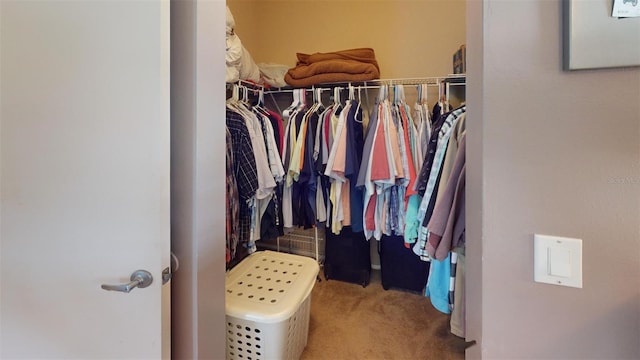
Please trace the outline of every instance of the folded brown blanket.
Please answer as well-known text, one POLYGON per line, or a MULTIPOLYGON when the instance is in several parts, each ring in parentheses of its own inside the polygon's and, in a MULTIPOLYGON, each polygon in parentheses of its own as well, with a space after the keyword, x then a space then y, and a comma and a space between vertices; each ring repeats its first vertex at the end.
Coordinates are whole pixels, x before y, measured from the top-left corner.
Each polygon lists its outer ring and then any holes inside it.
POLYGON ((297 87, 305 87, 322 83, 339 82, 351 82, 372 80, 380 77, 379 68, 372 49, 364 48, 362 49, 354 49, 328 53, 317 53, 309 55, 298 53, 298 62, 296 67, 288 70, 285 76, 285 80, 289 85, 297 87))
POLYGON ((299 65, 289 70, 285 76, 285 80, 290 86, 303 87, 323 83, 333 82, 356 81, 363 81, 375 79, 379 77, 379 71, 375 66, 369 63, 364 63, 352 60, 348 60, 334 59, 313 63, 309 65, 299 65))
POLYGON ((375 57, 374 49, 370 48, 358 48, 354 49, 344 50, 334 52, 309 54, 297 53, 297 58, 298 60, 297 65, 307 65, 323 61, 339 59, 350 60, 354 60, 360 62, 373 64, 379 72, 379 67, 375 57))

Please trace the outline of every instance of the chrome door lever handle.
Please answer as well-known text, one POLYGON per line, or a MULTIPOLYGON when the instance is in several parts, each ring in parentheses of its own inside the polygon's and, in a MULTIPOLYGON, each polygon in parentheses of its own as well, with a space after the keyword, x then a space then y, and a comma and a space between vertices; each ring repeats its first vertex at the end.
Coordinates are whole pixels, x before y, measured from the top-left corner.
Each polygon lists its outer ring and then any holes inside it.
POLYGON ((149 286, 153 282, 153 278, 150 272, 143 270, 137 270, 131 275, 129 283, 125 284, 112 285, 102 284, 101 287, 102 289, 110 291, 118 291, 128 293, 135 288, 144 288, 149 286))

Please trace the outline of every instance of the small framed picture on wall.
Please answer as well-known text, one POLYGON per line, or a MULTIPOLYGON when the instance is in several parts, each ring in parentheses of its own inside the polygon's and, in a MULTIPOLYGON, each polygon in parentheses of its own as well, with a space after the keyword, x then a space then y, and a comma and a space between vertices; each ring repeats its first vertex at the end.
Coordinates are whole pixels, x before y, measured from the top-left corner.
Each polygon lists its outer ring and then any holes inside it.
POLYGON ((640 66, 640 0, 563 0, 563 64, 564 70, 573 70, 624 67, 640 66))

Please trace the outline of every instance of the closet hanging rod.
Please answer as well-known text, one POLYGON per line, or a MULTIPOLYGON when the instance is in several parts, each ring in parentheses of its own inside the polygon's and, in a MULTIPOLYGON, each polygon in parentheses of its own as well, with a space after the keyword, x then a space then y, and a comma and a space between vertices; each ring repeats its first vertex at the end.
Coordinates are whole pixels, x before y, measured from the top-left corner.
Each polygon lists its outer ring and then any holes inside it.
MULTIPOLYGON (((300 89, 305 89, 311 92, 312 88, 277 88, 273 90, 265 90, 265 94, 290 93, 300 89)), ((362 89, 366 90, 371 89, 378 89, 384 86, 394 86, 392 85, 383 84, 379 85, 370 85, 351 85, 356 89, 362 89)), ((336 88, 343 90, 347 90, 349 86, 336 86, 334 87, 315 87, 315 89, 319 89, 322 91, 328 91, 332 90, 336 88)), ((451 83, 450 86, 464 86, 466 83, 451 83)), ((436 87, 439 85, 436 83, 427 83, 426 85, 430 87, 436 87)), ((421 85, 419 84, 393 84, 396 85, 421 85)))
MULTIPOLYGON (((335 88, 347 89, 349 85, 350 85, 356 88, 367 89, 377 89, 382 86, 405 85, 418 85, 425 84, 429 86, 438 86, 439 83, 444 82, 448 83, 453 86, 462 86, 466 85, 466 74, 454 74, 446 76, 438 77, 404 78, 377 79, 359 82, 348 82, 322 83, 312 88, 327 90, 331 90, 335 88)), ((265 93, 289 93, 301 88, 291 87, 279 87, 275 88, 265 89, 265 93)), ((309 89, 312 87, 305 87, 305 89, 309 89)))
MULTIPOLYGON (((451 74, 446 76, 436 77, 397 78, 381 79, 377 79, 359 82, 347 82, 321 83, 316 86, 306 87, 303 89, 310 89, 314 88, 323 91, 332 90, 336 88, 346 89, 350 86, 362 89, 377 89, 382 86, 405 85, 418 85, 425 84, 429 86, 438 86, 438 84, 444 82, 454 86, 462 86, 466 85, 466 74, 451 74)), ((252 91, 263 91, 265 94, 270 93, 289 93, 302 88, 290 87, 273 87, 245 80, 240 80, 235 84, 252 91)), ((234 84, 228 83, 227 87, 231 86, 234 84)))
POLYGON ((269 89, 269 86, 267 85, 260 84, 252 81, 244 80, 239 80, 236 84, 240 86, 242 86, 249 89, 249 90, 256 91, 264 91, 269 89))
POLYGON ((369 80, 364 83, 376 83, 382 85, 419 85, 424 84, 431 85, 436 85, 441 82, 462 83, 466 80, 466 74, 450 74, 446 76, 430 77, 399 78, 381 79, 369 80))

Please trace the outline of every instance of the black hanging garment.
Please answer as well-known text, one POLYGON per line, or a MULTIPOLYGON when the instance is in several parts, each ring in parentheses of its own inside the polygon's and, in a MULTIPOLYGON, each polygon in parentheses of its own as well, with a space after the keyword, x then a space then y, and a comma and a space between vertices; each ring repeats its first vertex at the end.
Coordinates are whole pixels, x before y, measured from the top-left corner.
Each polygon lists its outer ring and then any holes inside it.
POLYGON ((430 263, 423 261, 415 254, 411 248, 405 247, 403 236, 392 236, 382 235, 379 245, 379 249, 381 270, 381 280, 383 288, 387 290, 391 288, 395 288, 419 292, 423 292, 427 282, 430 267, 430 263))
POLYGON ((370 283, 371 268, 370 244, 366 239, 363 231, 357 232, 353 232, 350 226, 344 226, 339 235, 333 234, 330 228, 325 228, 325 255, 324 272, 326 280, 333 279, 359 284, 365 287, 370 283))

